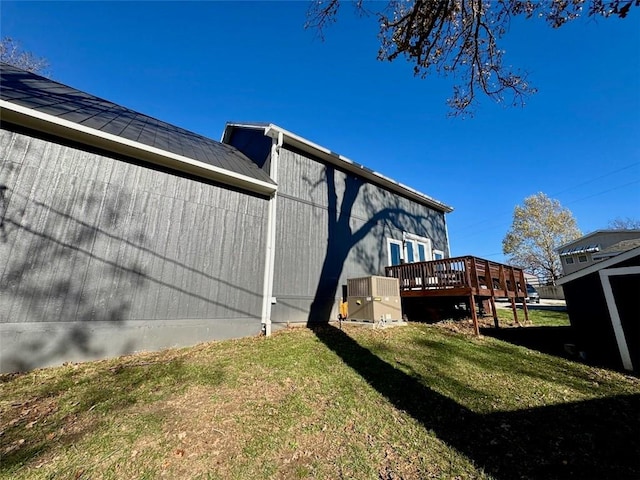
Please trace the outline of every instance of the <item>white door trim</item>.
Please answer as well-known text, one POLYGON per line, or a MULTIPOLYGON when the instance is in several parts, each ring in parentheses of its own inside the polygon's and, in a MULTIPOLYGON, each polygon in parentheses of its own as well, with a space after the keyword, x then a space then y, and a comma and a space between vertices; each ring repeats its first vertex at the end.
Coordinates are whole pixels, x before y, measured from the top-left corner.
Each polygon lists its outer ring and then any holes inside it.
POLYGON ((604 269, 599 271, 601 281, 605 298, 609 312, 611 321, 623 366, 627 370, 633 370, 633 366, 627 344, 626 339, 613 293, 610 281, 610 276, 619 276, 635 274, 640 274, 640 266, 634 266, 632 267, 627 267, 604 269))

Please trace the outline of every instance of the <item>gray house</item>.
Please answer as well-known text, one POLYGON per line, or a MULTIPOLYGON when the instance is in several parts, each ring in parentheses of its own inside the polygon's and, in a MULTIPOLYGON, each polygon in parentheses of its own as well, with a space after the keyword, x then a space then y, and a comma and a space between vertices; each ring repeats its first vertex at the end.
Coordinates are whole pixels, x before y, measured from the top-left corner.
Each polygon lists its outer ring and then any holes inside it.
POLYGON ((267 172, 279 187, 271 202, 271 213, 276 219, 271 233, 272 257, 267 272, 273 283, 270 289, 273 299, 269 317, 274 325, 293 322, 322 321, 337 317, 337 302, 347 278, 375 274, 384 275, 384 267, 404 262, 430 260, 449 256, 445 214, 453 210, 447 205, 385 177, 307 140, 274 125, 229 123, 221 140, 236 147, 267 172))
POLYGON ((0 371, 6 372, 214 340, 258 334, 291 323, 323 322, 333 317, 347 277, 382 273, 388 264, 449 256, 445 217, 451 208, 272 124, 228 124, 220 143, 47 79, 0 64, 0 371))
POLYGON ((600 261, 613 257, 623 252, 634 248, 640 245, 640 230, 635 229, 631 230, 621 230, 597 230, 559 247, 556 250, 560 257, 564 275, 568 275, 576 271, 580 270, 600 261))

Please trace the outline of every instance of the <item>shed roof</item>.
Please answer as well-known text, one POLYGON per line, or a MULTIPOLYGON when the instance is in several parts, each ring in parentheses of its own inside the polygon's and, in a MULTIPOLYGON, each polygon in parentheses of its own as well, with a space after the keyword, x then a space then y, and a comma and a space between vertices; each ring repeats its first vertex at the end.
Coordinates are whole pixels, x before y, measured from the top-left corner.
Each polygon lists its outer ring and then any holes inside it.
POLYGON ((608 257, 613 256, 640 246, 640 238, 635 239, 623 240, 612 245, 599 251, 598 253, 594 255, 594 258, 604 257, 608 257))
MULTIPOLYGON (((162 157, 171 161, 155 162, 177 169, 262 193, 271 193, 277 188, 268 174, 259 168, 242 153, 233 147, 124 107, 68 86, 0 62, 0 104, 2 108, 2 120, 96 146, 112 149, 121 153, 132 154, 130 150, 144 151, 149 157, 162 157), (122 144, 128 147, 124 153, 121 149, 122 144)), ((153 162, 153 158, 143 158, 153 162)))
POLYGON ((222 136, 222 141, 228 141, 233 130, 237 128, 263 130, 265 135, 272 136, 282 135, 284 143, 304 151, 340 168, 355 174, 373 183, 405 196, 416 202, 445 213, 449 213, 453 211, 452 207, 442 202, 412 188, 398 182, 311 141, 274 124, 261 122, 244 123, 240 122, 228 122, 222 136))

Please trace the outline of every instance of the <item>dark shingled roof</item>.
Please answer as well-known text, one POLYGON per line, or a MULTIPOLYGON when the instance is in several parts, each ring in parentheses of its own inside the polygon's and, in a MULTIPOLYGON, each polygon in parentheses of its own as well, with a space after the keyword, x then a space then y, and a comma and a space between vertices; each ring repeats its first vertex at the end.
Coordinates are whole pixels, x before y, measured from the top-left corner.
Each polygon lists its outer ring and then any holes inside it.
POLYGON ((603 249, 594 256, 609 256, 616 255, 623 252, 627 251, 640 246, 640 238, 634 239, 624 240, 603 249))
POLYGON ((0 98, 6 101, 129 140, 176 154, 252 178, 273 184, 269 176, 243 154, 235 148, 118 105, 108 101, 40 76, 28 72, 0 62, 0 98))

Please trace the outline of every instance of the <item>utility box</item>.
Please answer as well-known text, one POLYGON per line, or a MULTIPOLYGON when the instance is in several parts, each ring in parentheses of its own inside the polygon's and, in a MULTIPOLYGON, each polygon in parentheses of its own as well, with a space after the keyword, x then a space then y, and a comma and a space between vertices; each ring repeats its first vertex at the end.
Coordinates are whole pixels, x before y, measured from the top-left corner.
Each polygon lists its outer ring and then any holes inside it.
POLYGON ((347 279, 348 309, 348 319, 353 320, 375 322, 382 320, 386 322, 402 320, 402 311, 398 278, 375 276, 347 279))

